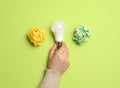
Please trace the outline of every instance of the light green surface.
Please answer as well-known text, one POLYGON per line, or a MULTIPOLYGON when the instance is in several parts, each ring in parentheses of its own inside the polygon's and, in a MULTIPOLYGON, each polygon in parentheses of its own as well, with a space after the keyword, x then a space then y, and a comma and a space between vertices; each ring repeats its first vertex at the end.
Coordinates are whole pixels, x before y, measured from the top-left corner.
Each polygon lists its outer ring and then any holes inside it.
POLYGON ((0 0, 0 88, 37 88, 42 79, 44 71, 46 67, 47 59, 50 47, 51 48, 54 43, 54 40, 49 28, 53 21, 60 20, 64 21, 67 27, 65 34, 64 40, 67 44, 69 48, 70 52, 70 57, 71 65, 69 69, 65 73, 62 77, 60 85, 60 88, 120 88, 120 30, 120 0, 0 0), (33 47, 29 42, 26 37, 27 31, 34 26, 39 26, 44 28, 47 34, 47 37, 44 43, 39 47, 33 47), (82 46, 79 46, 72 41, 72 37, 75 27, 80 24, 84 24, 90 28, 92 32, 92 36, 90 40, 82 46))

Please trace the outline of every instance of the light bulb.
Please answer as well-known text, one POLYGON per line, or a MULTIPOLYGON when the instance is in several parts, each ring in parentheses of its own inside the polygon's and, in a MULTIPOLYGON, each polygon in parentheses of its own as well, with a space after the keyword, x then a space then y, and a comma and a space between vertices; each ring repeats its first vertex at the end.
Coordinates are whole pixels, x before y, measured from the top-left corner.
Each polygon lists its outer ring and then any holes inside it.
POLYGON ((62 44, 63 39, 64 35, 64 31, 66 27, 65 27, 64 23, 60 21, 57 21, 53 23, 51 27, 51 29, 54 35, 55 39, 55 41, 57 42, 57 46, 59 49, 62 44))

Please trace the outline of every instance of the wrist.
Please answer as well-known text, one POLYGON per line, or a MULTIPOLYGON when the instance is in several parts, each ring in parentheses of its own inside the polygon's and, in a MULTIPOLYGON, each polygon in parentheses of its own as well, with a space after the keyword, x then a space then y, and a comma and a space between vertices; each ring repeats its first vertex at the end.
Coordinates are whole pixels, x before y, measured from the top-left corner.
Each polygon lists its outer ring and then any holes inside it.
POLYGON ((58 75, 59 76, 63 75, 62 74, 61 72, 54 69, 49 68, 45 70, 47 71, 47 72, 58 75))

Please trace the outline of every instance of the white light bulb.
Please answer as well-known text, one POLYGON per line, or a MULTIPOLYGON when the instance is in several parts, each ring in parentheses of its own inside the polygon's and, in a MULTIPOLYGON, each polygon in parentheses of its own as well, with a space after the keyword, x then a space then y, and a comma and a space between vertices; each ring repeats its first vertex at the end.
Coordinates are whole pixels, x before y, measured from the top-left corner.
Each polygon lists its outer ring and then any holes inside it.
POLYGON ((61 45, 62 40, 63 42, 64 32, 65 28, 66 28, 63 22, 59 21, 57 21, 53 23, 51 27, 51 29, 54 35, 55 39, 55 40, 58 44, 58 49, 61 45))
POLYGON ((57 21, 52 24, 51 29, 54 35, 56 42, 62 42, 63 40, 64 33, 65 27, 64 23, 60 21, 57 21))

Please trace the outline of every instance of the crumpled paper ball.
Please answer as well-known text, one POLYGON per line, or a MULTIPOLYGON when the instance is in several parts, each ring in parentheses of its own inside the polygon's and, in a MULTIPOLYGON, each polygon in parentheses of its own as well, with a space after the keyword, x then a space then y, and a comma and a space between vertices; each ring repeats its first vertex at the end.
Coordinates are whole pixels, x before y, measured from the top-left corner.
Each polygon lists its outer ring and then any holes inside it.
POLYGON ((90 29, 88 27, 81 25, 80 25, 76 27, 74 33, 73 34, 73 38, 72 38, 74 42, 78 44, 78 45, 82 45, 84 43, 90 38, 91 34, 90 29))
POLYGON ((46 36, 46 34, 42 28, 37 27, 33 27, 29 32, 28 30, 28 38, 33 45, 36 46, 41 45, 41 43, 45 40, 46 36))

